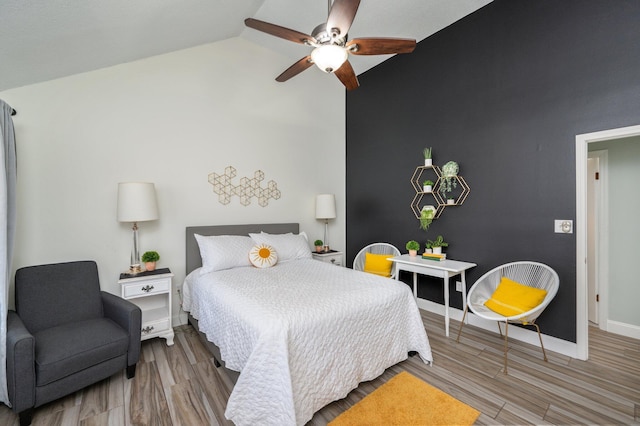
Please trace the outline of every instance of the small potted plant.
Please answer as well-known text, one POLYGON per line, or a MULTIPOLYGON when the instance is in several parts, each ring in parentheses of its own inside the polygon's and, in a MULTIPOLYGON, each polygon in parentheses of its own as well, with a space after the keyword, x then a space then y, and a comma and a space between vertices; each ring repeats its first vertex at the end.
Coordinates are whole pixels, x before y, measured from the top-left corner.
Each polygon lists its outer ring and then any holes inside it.
POLYGON ((432 249, 433 254, 441 254, 442 252, 442 248, 444 247, 448 247, 448 243, 445 242, 442 235, 438 235, 436 239, 432 241, 430 240, 427 242, 431 245, 432 249))
POLYGON ((435 216, 436 209, 433 205, 425 205, 422 209, 420 213, 420 229, 427 231, 435 216))
POLYGON ((449 198, 446 193, 450 193, 452 189, 457 187, 457 178, 459 167, 457 163, 453 161, 450 161, 442 166, 442 178, 440 182, 438 190, 442 195, 444 197, 449 198))
POLYGON ((434 182, 430 180, 425 180, 423 183, 423 192, 426 193, 431 193, 432 191, 433 186, 434 182))
POLYGON ((425 161, 425 167, 431 167, 432 165, 432 148, 430 147, 426 147, 425 149, 424 147, 423 153, 425 161))
POLYGON ((408 251, 410 256, 412 257, 416 257, 417 253, 420 249, 420 245, 417 241, 413 240, 411 240, 406 243, 406 248, 408 251))
POLYGON ((316 239, 314 243, 316 252, 320 253, 323 252, 323 241, 318 239, 317 241, 316 239))
POLYGON ((431 254, 432 252, 432 243, 431 241, 427 241, 425 244, 425 249, 424 253, 427 254, 431 254))
POLYGON ((455 201, 453 197, 454 196, 448 195, 447 198, 447 205, 455 205, 455 201))
POLYGON ((141 259, 145 264, 145 269, 148 271, 154 271, 156 267, 156 263, 160 258, 159 254, 155 251, 147 251, 142 255, 141 259))

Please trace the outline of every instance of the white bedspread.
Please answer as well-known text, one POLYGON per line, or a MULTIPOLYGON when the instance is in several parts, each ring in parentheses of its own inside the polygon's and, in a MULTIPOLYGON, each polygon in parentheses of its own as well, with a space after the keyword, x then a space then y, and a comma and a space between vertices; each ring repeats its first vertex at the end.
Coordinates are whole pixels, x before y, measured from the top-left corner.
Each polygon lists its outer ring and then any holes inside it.
POLYGON ((229 399, 225 415, 237 425, 301 425, 310 420, 315 412, 330 402, 344 397, 361 382, 371 380, 383 373, 385 369, 407 358, 407 351, 417 351, 424 362, 432 362, 431 350, 418 309, 408 286, 393 280, 313 260, 299 260, 282 263, 267 269, 245 267, 202 274, 197 269, 185 278, 183 307, 199 321, 199 328, 219 347, 227 368, 242 372, 229 399))

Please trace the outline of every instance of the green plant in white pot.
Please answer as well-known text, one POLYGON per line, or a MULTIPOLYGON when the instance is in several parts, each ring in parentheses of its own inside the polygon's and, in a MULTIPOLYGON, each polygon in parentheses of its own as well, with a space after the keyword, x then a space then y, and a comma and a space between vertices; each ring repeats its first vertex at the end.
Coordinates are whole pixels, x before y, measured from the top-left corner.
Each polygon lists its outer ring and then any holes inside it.
POLYGON ((427 147, 423 149, 423 154, 425 161, 425 166, 427 167, 431 167, 432 165, 432 149, 431 147, 427 147))
POLYGON ((442 252, 442 248, 444 247, 448 247, 448 243, 444 241, 443 237, 442 235, 438 235, 436 239, 432 241, 430 240, 427 242, 431 245, 432 251, 435 254, 441 254, 442 252))
POLYGON ((435 217, 436 209, 433 205, 425 205, 422 209, 420 213, 420 229, 427 231, 429 227, 435 217))
POLYGON ((457 187, 457 176, 459 171, 459 167, 457 163, 453 161, 450 161, 442 166, 442 178, 439 186, 438 191, 442 194, 443 198, 449 198, 447 193, 452 191, 452 189, 457 187))

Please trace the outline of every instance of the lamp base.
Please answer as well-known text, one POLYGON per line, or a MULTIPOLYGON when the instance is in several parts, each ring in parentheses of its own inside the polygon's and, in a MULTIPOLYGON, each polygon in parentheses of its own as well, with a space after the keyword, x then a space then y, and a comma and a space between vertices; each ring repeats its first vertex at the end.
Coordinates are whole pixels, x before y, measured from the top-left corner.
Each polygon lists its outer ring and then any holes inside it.
POLYGON ((143 271, 139 263, 134 265, 131 265, 128 271, 127 270, 127 274, 134 275, 139 273, 143 271))

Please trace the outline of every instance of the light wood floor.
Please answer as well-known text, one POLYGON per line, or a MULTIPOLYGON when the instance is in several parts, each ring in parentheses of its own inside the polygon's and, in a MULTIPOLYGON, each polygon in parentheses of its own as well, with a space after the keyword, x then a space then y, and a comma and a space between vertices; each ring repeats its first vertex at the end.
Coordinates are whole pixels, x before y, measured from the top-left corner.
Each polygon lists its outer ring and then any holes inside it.
MULTIPOLYGON (((455 331, 452 338, 445 338, 442 317, 424 312, 423 317, 434 355, 434 366, 428 367, 415 357, 390 368, 379 378, 362 384, 344 399, 332 403, 317 413, 308 425, 323 425, 399 372, 405 370, 481 411, 477 424, 625 424, 640 423, 640 341, 602 332, 593 326, 590 330, 590 360, 585 362, 548 352, 549 362, 543 363, 539 347, 513 341, 509 351, 509 375, 503 375, 502 341, 498 335, 465 325, 460 345, 455 342, 455 331)), ((127 380, 123 372, 86 389, 37 409, 34 414, 34 425, 230 425, 223 415, 231 386, 224 373, 217 370, 190 325, 176 328, 175 346, 167 347, 162 338, 143 341, 141 357, 134 380, 127 380)), ((0 425, 18 425, 18 418, 5 406, 0 403, 0 425)), ((452 330, 457 331, 458 322, 452 321, 452 330)))

